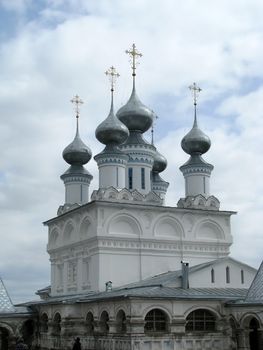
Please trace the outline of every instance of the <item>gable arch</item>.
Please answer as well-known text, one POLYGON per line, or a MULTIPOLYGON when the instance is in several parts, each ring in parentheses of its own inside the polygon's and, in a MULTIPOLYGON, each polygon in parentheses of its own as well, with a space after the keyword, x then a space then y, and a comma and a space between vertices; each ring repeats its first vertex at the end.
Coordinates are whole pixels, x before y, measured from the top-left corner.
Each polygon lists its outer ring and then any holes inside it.
POLYGON ((63 238, 64 242, 71 242, 73 240, 74 226, 73 222, 71 220, 67 222, 64 229, 63 234, 63 238))
POLYGON ((172 318, 172 316, 169 309, 159 304, 154 304, 156 305, 151 305, 146 308, 143 310, 143 314, 142 315, 143 319, 145 319, 146 315, 151 311, 155 309, 158 309, 164 312, 167 317, 168 322, 170 322, 172 318))
POLYGON ((195 237, 200 240, 205 239, 214 240, 221 240, 225 239, 225 235, 223 230, 221 226, 219 224, 212 220, 202 220, 197 226, 195 230, 195 237))
POLYGON ((221 317, 217 310, 214 309, 208 306, 205 306, 195 305, 185 311, 184 316, 186 320, 188 316, 194 311, 201 310, 199 309, 205 310, 210 312, 215 316, 217 320, 221 317))
POLYGON ((53 246, 57 246, 59 239, 59 232, 58 228, 53 228, 55 229, 52 229, 49 235, 49 245, 53 246))
POLYGON ((249 328, 249 324, 252 319, 256 319, 258 321, 260 328, 263 326, 263 323, 258 314, 253 312, 246 312, 241 318, 240 323, 241 327, 248 328, 249 328))
POLYGON ((82 220, 79 227, 79 238, 82 240, 86 239, 93 236, 93 223, 91 218, 89 217, 91 216, 85 216, 82 220))
POLYGON ((158 236, 170 238, 180 238, 184 237, 184 230, 182 224, 175 218, 174 217, 165 215, 158 218, 154 225, 153 230, 155 236, 158 236))
POLYGON ((109 221, 107 227, 107 233, 113 235, 121 235, 138 236, 142 234, 141 226, 137 219, 133 216, 129 214, 125 213, 121 213, 121 214, 114 215, 109 221))
POLYGON ((15 336, 15 334, 13 328, 8 324, 4 322, 0 322, 0 328, 6 329, 8 332, 10 336, 15 336))

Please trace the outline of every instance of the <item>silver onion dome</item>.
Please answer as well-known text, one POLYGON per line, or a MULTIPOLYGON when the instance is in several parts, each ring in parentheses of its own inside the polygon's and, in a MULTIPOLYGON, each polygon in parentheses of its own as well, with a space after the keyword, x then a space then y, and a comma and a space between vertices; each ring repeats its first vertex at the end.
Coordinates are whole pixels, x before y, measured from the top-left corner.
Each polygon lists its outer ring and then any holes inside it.
POLYGON ((106 145, 113 144, 120 144, 124 142, 128 137, 129 135, 129 131, 127 127, 117 118, 114 112, 113 103, 113 96, 111 102, 111 107, 110 112, 108 116, 97 128, 95 134, 96 134, 96 138, 102 143, 106 145))
POLYGON ((85 164, 91 159, 92 153, 89 147, 86 145, 84 143, 81 139, 79 135, 78 124, 78 118, 77 121, 77 128, 75 137, 72 143, 69 144, 64 150, 62 154, 64 159, 68 164, 73 165, 83 165, 85 164))
POLYGON ((154 116, 154 112, 143 104, 138 97, 134 86, 132 93, 127 103, 122 107, 121 107, 117 113, 117 116, 121 122, 125 124, 130 131, 138 131, 142 133, 146 132, 151 126, 153 122, 154 116))
POLYGON ((184 151, 190 155, 197 154, 201 155, 202 154, 206 153, 209 149, 211 145, 211 141, 209 137, 198 127, 196 117, 192 128, 188 134, 184 136, 184 137, 181 142, 181 146, 184 151))
POLYGON ((154 157, 154 161, 152 171, 155 172, 161 173, 162 172, 166 169, 167 165, 167 161, 165 157, 162 155, 156 150, 155 156, 154 157))

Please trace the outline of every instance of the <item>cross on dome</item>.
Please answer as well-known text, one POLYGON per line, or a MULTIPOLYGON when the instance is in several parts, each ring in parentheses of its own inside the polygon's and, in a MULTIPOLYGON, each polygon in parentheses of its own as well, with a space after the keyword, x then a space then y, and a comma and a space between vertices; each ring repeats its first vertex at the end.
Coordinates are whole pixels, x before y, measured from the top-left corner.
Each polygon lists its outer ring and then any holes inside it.
POLYGON ((193 84, 189 86, 190 91, 191 91, 193 96, 194 104, 195 106, 197 103, 197 99, 199 95, 199 93, 203 90, 200 87, 199 88, 195 82, 193 84))
POLYGON ((114 91, 114 87, 116 83, 117 78, 121 77, 120 76, 120 75, 117 71, 115 67, 111 66, 105 73, 109 78, 109 80, 111 84, 111 91, 114 91))
POLYGON ((76 119, 77 118, 79 118, 79 114, 80 110, 79 112, 80 105, 84 103, 80 98, 78 95, 76 95, 69 101, 72 102, 74 104, 75 104, 76 119))
POLYGON ((130 50, 126 50, 125 53, 126 53, 130 56, 131 60, 131 63, 133 72, 133 76, 137 75, 136 74, 135 72, 136 68, 136 64, 137 65, 139 64, 138 59, 140 57, 142 57, 142 53, 141 53, 136 49, 136 45, 134 44, 133 44, 131 49, 130 50))

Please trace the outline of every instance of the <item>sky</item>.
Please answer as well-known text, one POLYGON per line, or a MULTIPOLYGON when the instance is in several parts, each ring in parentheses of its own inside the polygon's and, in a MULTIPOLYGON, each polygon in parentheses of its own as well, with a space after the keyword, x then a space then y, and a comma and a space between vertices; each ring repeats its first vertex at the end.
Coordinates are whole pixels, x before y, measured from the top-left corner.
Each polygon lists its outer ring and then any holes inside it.
MULTIPOLYGON (((198 1, 190 0, 110 0, 0 0, 0 223, 0 274, 14 303, 35 299, 35 291, 50 284, 50 262, 46 252, 47 229, 42 222, 56 216, 57 209, 64 201, 64 186, 59 176, 68 168, 61 155, 62 151, 73 139, 75 132, 75 121, 73 105, 69 102, 74 95, 78 94, 84 102, 80 114, 80 131, 82 139, 92 150, 94 156, 104 148, 95 138, 95 130, 98 124, 107 117, 110 106, 110 88, 108 80, 104 73, 113 64, 120 74, 116 87, 115 102, 116 110, 126 103, 131 91, 132 83, 130 63, 125 51, 134 43, 143 55, 137 68, 137 91, 143 103, 152 108, 158 117, 155 127, 154 137, 157 148, 168 159, 168 167, 161 176, 170 183, 165 204, 175 206, 180 198, 184 196, 184 179, 178 168, 189 159, 180 146, 181 139, 191 128, 193 121, 193 102, 188 86, 195 82, 203 89, 198 100, 198 119, 200 128, 211 138, 212 146, 204 159, 215 166, 211 176, 211 193, 221 201, 221 209, 237 211, 238 215, 232 216, 232 231, 234 243, 231 249, 231 256, 254 267, 258 267, 262 259, 263 243, 262 222, 263 202, 263 136, 263 2, 259 0, 202 0, 198 1)), ((98 188, 98 172, 96 163, 92 159, 86 167, 94 176, 91 186, 91 192, 98 188)), ((150 140, 150 134, 146 133, 145 138, 150 140)))

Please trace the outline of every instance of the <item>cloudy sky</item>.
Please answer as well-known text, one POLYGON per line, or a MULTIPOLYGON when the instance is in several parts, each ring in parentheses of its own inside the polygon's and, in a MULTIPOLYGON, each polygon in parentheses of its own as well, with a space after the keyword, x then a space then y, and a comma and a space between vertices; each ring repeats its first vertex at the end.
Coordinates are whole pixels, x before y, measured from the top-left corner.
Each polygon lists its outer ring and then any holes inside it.
MULTIPOLYGON (((137 73, 137 90, 142 101, 155 111, 159 118, 156 125, 155 136, 157 148, 168 158, 168 168, 162 175, 170 184, 167 205, 175 205, 180 197, 184 196, 183 178, 178 168, 187 160, 187 155, 181 150, 180 141, 192 125, 193 117, 192 99, 187 86, 196 81, 203 90, 199 98, 198 111, 199 124, 212 140, 212 147, 204 158, 215 166, 211 179, 211 193, 220 199, 222 209, 239 211, 232 221, 234 241, 230 255, 257 268, 262 258, 263 244, 262 220, 263 204, 263 136, 263 2, 259 0, 183 0, 16 0, 0 0, 0 220, 1 224, 0 273, 14 303, 34 298, 35 291, 49 284, 49 263, 46 251, 47 231, 42 222, 56 215, 57 208, 64 202, 64 187, 59 177, 68 168, 61 156, 64 147, 72 141, 75 131, 74 109, 69 100, 77 93, 85 102, 81 111, 81 138, 91 147, 94 156, 103 148, 94 137, 95 127, 106 117, 109 110, 109 84, 104 74, 105 70, 112 65, 116 66, 121 76, 118 81, 115 102, 116 109, 126 102, 131 90, 131 72, 128 58, 124 51, 134 42, 143 54, 137 73)), ((92 161, 86 166, 94 176, 91 190, 98 188, 96 162, 92 161)))

